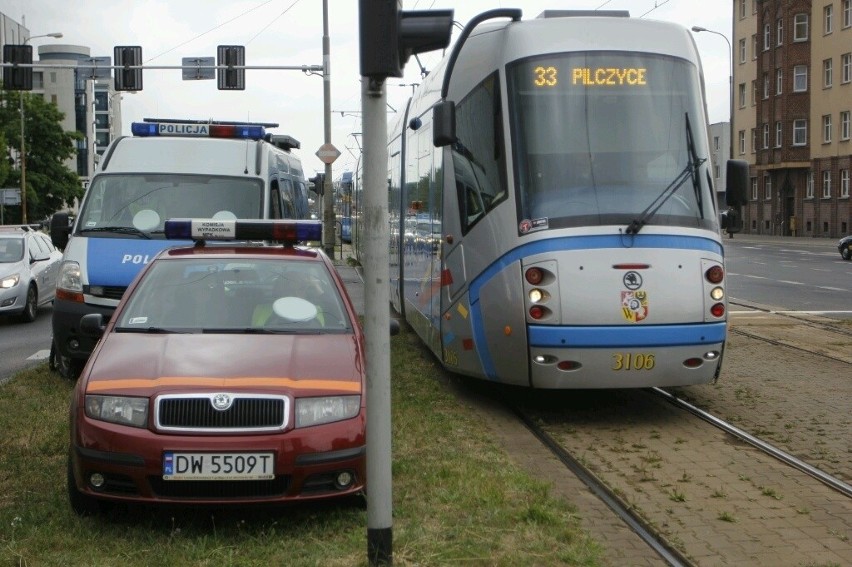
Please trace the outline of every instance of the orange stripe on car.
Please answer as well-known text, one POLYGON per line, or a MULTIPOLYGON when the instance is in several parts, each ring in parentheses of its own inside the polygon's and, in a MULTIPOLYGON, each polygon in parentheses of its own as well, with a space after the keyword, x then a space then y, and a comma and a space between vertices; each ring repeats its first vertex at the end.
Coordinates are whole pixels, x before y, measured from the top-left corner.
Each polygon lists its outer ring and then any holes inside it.
POLYGON ((205 378, 163 377, 158 379, 126 379, 95 381, 90 382, 87 386, 87 392, 94 392, 117 389, 146 389, 169 386, 206 387, 227 389, 232 388, 259 387, 279 387, 297 389, 341 390, 355 392, 361 392, 361 384, 357 382, 314 379, 299 380, 284 378, 205 378))

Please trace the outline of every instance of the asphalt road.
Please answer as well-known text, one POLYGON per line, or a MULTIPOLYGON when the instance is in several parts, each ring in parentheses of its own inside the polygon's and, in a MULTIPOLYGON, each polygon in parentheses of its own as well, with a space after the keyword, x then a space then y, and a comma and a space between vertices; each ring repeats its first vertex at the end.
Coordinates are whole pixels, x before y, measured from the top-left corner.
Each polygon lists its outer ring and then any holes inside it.
POLYGON ((31 323, 22 323, 10 317, 0 317, 0 383, 27 367, 32 366, 48 358, 52 333, 51 326, 52 304, 39 308, 36 320, 31 323))

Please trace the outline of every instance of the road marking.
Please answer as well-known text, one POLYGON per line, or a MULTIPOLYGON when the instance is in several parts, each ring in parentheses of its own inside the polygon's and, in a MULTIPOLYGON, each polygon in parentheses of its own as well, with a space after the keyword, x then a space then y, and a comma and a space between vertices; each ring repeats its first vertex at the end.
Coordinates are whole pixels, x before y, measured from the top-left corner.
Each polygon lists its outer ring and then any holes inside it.
POLYGON ((26 359, 28 360, 44 360, 48 358, 50 353, 49 348, 44 350, 40 350, 35 353, 26 359))

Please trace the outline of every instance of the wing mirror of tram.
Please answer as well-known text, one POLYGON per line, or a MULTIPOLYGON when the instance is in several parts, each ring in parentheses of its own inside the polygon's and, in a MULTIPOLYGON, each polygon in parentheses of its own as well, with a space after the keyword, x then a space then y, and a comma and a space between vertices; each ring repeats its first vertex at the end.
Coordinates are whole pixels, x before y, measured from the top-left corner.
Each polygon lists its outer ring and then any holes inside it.
POLYGON ((435 147, 442 147, 453 144, 457 141, 456 130, 456 119, 455 104, 453 101, 443 100, 434 105, 433 110, 433 143, 435 147))

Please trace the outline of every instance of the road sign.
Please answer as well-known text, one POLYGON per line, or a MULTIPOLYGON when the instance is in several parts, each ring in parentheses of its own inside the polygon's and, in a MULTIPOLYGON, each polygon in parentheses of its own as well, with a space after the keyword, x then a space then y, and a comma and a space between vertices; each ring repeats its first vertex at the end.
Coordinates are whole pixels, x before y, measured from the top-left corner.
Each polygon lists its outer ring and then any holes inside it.
POLYGON ((182 80, 211 80, 215 79, 215 67, 216 65, 214 57, 192 57, 188 58, 182 58, 182 80))
POLYGON ((321 146, 315 154, 322 162, 327 164, 331 164, 342 154, 332 143, 326 143, 321 146))
POLYGON ((20 188, 16 188, 0 188, 0 204, 8 206, 13 206, 21 204, 21 197, 20 188))

